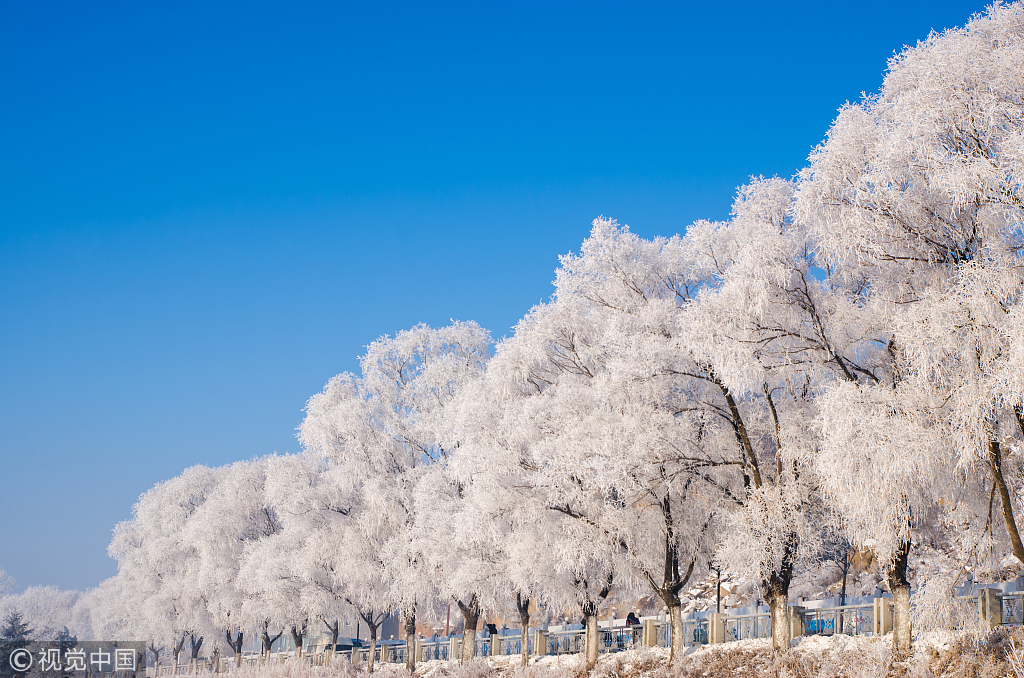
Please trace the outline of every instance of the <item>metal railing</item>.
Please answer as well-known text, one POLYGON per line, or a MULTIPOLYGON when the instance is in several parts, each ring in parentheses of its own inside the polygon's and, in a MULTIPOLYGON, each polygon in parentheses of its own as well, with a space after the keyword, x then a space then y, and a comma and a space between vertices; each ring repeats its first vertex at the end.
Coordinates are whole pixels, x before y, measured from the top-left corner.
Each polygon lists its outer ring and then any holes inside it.
POLYGON ((331 662, 330 655, 325 651, 323 652, 303 655, 304 659, 312 666, 329 666, 331 662))
MULTIPOLYGON (((598 652, 602 654, 617 652, 639 647, 642 643, 642 629, 639 625, 629 627, 618 627, 599 629, 598 640, 598 652)), ((585 651, 585 630, 576 630, 550 633, 548 637, 548 654, 556 655, 581 653, 585 651)), ((534 651, 531 643, 530 654, 534 651)))
POLYGON ((753 614, 725 618, 725 641, 732 641, 767 638, 771 637, 771 631, 770 616, 766 614, 753 614))
POLYGON ((417 661, 445 660, 449 659, 450 642, 447 640, 444 641, 438 640, 436 641, 424 641, 421 646, 420 652, 417 661))
POLYGON ((641 646, 642 640, 642 627, 638 626, 614 627, 600 630, 600 643, 599 652, 604 653, 623 651, 629 649, 633 649, 641 646))
MULTIPOLYGON (((684 646, 700 645, 709 644, 709 619, 681 619, 684 646)), ((660 622, 655 625, 657 636, 656 644, 660 647, 669 647, 671 643, 671 626, 669 622, 660 622)))
POLYGON ((572 654, 583 653, 585 649, 584 630, 569 631, 552 633, 548 636, 549 654, 553 655, 572 654))
MULTIPOLYGON (((498 637, 499 641, 499 654, 506 655, 520 655, 522 652, 522 641, 521 634, 498 637)), ((531 656, 534 652, 534 642, 532 637, 528 633, 527 646, 527 651, 531 656)))
POLYGON ((872 605, 850 605, 845 606, 804 611, 803 615, 805 635, 829 635, 840 634, 858 636, 872 634, 874 630, 874 610, 872 605))
MULTIPOLYGON (((709 620, 705 619, 695 619, 691 620, 682 620, 684 644, 686 646, 708 644, 709 640, 709 620)), ((670 633, 669 623, 664 625, 670 633)), ((668 646, 670 641, 666 641, 665 646, 668 646)), ((662 636, 659 632, 659 641, 662 636)))
MULTIPOLYGON (((397 644, 381 644, 377 645, 374 651, 374 661, 379 664, 386 663, 405 663, 407 654, 407 646, 403 643, 397 644)), ((352 664, 366 665, 369 657, 369 647, 362 648, 352 648, 351 653, 352 664)))
MULTIPOLYGON (((875 614, 878 598, 871 603, 820 608, 804 608, 801 613, 803 635, 830 635, 839 634, 855 636, 872 635, 875 631, 875 614)), ((720 617, 725 642, 753 639, 765 639, 771 637, 771 623, 769 614, 759 610, 753 614, 720 617)), ((566 631, 552 631, 546 634, 546 647, 534 648, 534 632, 527 634, 527 653, 532 656, 539 653, 555 655, 582 654, 586 649, 585 630, 578 629, 566 631)), ((643 626, 600 627, 597 640, 599 653, 612 653, 639 647, 645 643, 643 626)), ((471 637, 477 657, 491 656, 492 644, 498 655, 521 655, 523 648, 522 633, 505 635, 479 638, 471 637)), ((1024 625, 1024 591, 1009 591, 995 590, 995 599, 1001 607, 1001 617, 995 616, 1005 625, 1024 625)), ((326 652, 315 652, 296 659, 289 653, 280 653, 266 658, 256 653, 242 655, 242 663, 247 666, 299 661, 316 666, 328 665, 332 656, 326 652)), ((213 672, 213 660, 200 658, 196 663, 166 664, 147 668, 146 674, 151 678, 213 672)), ((684 646, 708 644, 711 634, 710 618, 694 615, 681 619, 684 646)), ((452 660, 458 658, 450 656, 453 639, 436 637, 419 640, 417 661, 452 660)), ((374 661, 380 664, 406 662, 406 643, 393 643, 377 645, 374 661)), ((645 641, 666 648, 671 642, 670 623, 663 621, 645 622, 656 636, 645 641)), ((356 647, 351 651, 337 651, 337 659, 348 658, 356 665, 366 665, 369 649, 356 647)), ((221 672, 230 673, 235 669, 233 657, 221 657, 221 672)), ((966 604, 978 604, 980 593, 989 588, 960 597, 966 604)), ((883 599, 891 605, 891 599, 883 599)))
POLYGON ((159 676, 172 675, 184 675, 196 673, 207 673, 213 671, 213 660, 200 658, 194 664, 191 661, 184 664, 162 664, 156 667, 155 675, 159 676))
POLYGON ((1002 593, 1002 623, 1005 625, 1019 625, 1024 624, 1024 591, 1002 593))

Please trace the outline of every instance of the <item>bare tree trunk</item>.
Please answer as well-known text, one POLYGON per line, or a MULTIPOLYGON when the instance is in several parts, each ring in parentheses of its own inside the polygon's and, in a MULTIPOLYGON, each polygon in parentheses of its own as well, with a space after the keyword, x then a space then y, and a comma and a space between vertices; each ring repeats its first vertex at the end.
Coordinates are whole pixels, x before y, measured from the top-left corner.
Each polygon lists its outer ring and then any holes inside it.
POLYGON ((685 645, 681 616, 681 602, 677 594, 686 583, 691 576, 695 561, 691 561, 690 565, 685 575, 680 577, 678 569, 678 559, 672 556, 674 563, 670 571, 667 567, 665 585, 661 587, 651 585, 665 604, 668 611, 670 626, 670 663, 683 656, 685 645))
POLYGON ((909 657, 912 652, 912 644, 910 614, 910 606, 911 592, 909 584, 897 587, 894 593, 893 638, 894 651, 898 648, 898 657, 909 657))
POLYGON ((1001 449, 999 441, 991 440, 989 444, 989 465, 1001 503, 1004 522, 1014 555, 1020 562, 1024 564, 1024 547, 1014 518, 1010 494, 1001 469, 1001 449))
POLYGON ((846 604, 848 575, 850 564, 850 549, 845 547, 843 551, 842 574, 842 585, 840 595, 840 607, 845 606, 846 604))
POLYGON ((528 638, 530 619, 530 614, 529 610, 530 604, 530 598, 523 598, 521 593, 516 593, 516 600, 517 609, 519 613, 521 622, 521 666, 526 667, 529 661, 529 638, 528 638))
POLYGON ((645 570, 644 574, 649 584, 668 609, 670 620, 670 663, 681 657, 685 649, 681 619, 681 602, 678 595, 691 576, 697 559, 692 557, 685 572, 680 572, 680 561, 678 547, 674 534, 674 524, 670 496, 666 495, 660 503, 665 527, 664 540, 665 557, 660 585, 652 574, 645 570))
POLYGON ((294 653, 294 657, 297 659, 301 658, 301 652, 304 638, 307 634, 307 622, 303 621, 301 628, 297 628, 294 624, 291 628, 290 632, 295 646, 294 653))
POLYGON ((457 604, 464 618, 464 631, 460 663, 465 665, 471 662, 475 655, 475 635, 479 620, 480 609, 477 595, 474 592, 471 596, 468 604, 463 604, 460 600, 456 599, 457 604))
POLYGON ((197 658, 203 642, 203 638, 201 635, 197 640, 194 633, 190 633, 189 636, 191 656, 191 673, 198 673, 197 658))
POLYGON ((595 668, 599 654, 598 621, 597 614, 595 609, 592 614, 585 614, 585 666, 587 673, 591 672, 595 668))
POLYGON ((378 625, 368 623, 370 638, 367 666, 367 672, 372 673, 374 669, 374 662, 377 644, 378 625))
POLYGON ((262 633, 262 641, 264 649, 264 656, 263 661, 268 663, 272 649, 273 643, 279 639, 283 633, 283 630, 274 636, 269 635, 268 627, 266 624, 262 633))
MULTIPOLYGON (((788 596, 799 545, 799 537, 795 532, 786 530, 782 533, 783 547, 781 558, 776 569, 767 576, 762 578, 759 584, 762 596, 768 604, 771 626, 773 654, 781 654, 789 651, 792 639, 788 615, 788 596)), ((767 553, 773 550, 771 543, 764 548, 767 553)))
POLYGON ((241 665, 243 638, 243 632, 239 630, 236 637, 233 641, 229 628, 226 632, 226 637, 228 645, 234 651, 235 666, 238 667, 241 665))
POLYGON ((183 649, 186 638, 186 634, 183 634, 180 639, 173 648, 174 664, 173 670, 176 674, 180 659, 180 654, 183 649))
POLYGON ((668 606, 668 612, 670 624, 670 662, 674 661, 682 656, 685 651, 685 642, 681 617, 681 606, 678 602, 674 605, 668 606))
POLYGON ((151 640, 148 645, 148 650, 153 654, 154 658, 154 666, 158 676, 159 674, 159 660, 160 654, 163 648, 155 646, 155 641, 151 640))
POLYGON ((582 599, 581 608, 584 616, 585 638, 585 651, 586 671, 590 672, 596 665, 599 652, 598 645, 598 627, 597 618, 600 602, 606 599, 610 593, 614 577, 610 574, 595 598, 588 593, 588 581, 577 578, 575 585, 582 599))
MULTIPOLYGON (((357 608, 357 612, 359 616, 367 625, 370 636, 370 642, 367 661, 367 672, 372 674, 374 666, 374 659, 377 647, 376 643, 380 626, 387 617, 387 613, 377 613, 371 610, 365 612, 357 608)), ((357 650, 353 647, 353 658, 357 657, 357 650)), ((381 663, 385 659, 381 657, 381 663)), ((337 627, 337 621, 334 626, 337 627)))
POLYGON ((328 656, 329 663, 333 663, 333 660, 338 637, 340 632, 340 624, 338 620, 334 620, 333 625, 324 620, 323 619, 325 625, 328 629, 332 639, 328 656))
MULTIPOLYGON (((847 590, 847 583, 850 564, 850 549, 844 546, 843 551, 842 570, 842 585, 840 595, 840 607, 846 606, 847 590)), ((844 633, 844 615, 840 613, 838 621, 838 626, 837 631, 840 635, 844 633)))
POLYGON ((791 632, 788 615, 788 591, 770 590, 763 592, 769 607, 773 653, 784 653, 791 647, 791 632))
POLYGON ((404 628, 406 636, 407 655, 406 660, 406 668, 411 672, 415 670, 416 657, 415 656, 415 642, 416 620, 415 609, 413 608, 406 612, 404 620, 404 628))
POLYGON ((888 578, 889 588, 894 598, 893 623, 893 654, 896 659, 903 659, 911 655, 910 588, 907 574, 909 555, 911 544, 909 540, 902 544, 889 567, 888 578))

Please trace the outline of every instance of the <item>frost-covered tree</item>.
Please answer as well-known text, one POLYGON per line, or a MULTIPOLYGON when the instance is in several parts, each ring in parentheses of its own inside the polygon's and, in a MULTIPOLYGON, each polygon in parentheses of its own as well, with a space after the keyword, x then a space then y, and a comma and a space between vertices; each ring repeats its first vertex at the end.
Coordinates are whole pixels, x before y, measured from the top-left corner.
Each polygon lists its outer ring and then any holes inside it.
POLYGON ((816 396, 835 383, 874 384, 885 376, 884 352, 872 342, 876 331, 872 316, 863 310, 859 287, 831 275, 818 259, 816 245, 806 227, 794 218, 794 185, 781 179, 756 179, 740 190, 728 224, 698 223, 691 227, 682 242, 692 262, 692 280, 700 281, 700 291, 686 309, 686 346, 697 368, 690 376, 711 380, 721 391, 719 406, 746 461, 741 491, 732 494, 730 522, 720 557, 734 569, 754 578, 771 610, 774 648, 780 652, 789 648, 788 590, 800 551, 813 558, 821 530, 819 498, 807 475, 820 449, 815 430, 816 396))
MULTIPOLYGON (((694 364, 679 342, 682 307, 691 296, 678 240, 643 241, 608 220, 598 220, 580 255, 563 257, 552 302, 537 307, 517 326, 515 336, 501 343, 487 371, 499 420, 483 427, 481 450, 488 449, 487 435, 492 439, 487 463, 508 473, 523 473, 535 496, 529 498, 561 517, 564 525, 557 552, 565 558, 562 567, 575 574, 577 602, 590 626, 588 662, 596 660, 596 610, 607 594, 609 576, 616 586, 628 591, 643 582, 671 609, 674 657, 683 650, 679 591, 706 559, 700 556, 713 540, 713 525, 722 490, 729 491, 728 467, 742 463, 718 453, 695 453, 709 429, 702 421, 694 390, 679 387, 694 364), (487 434, 488 425, 502 434, 487 434)), ((700 393, 710 388, 703 382, 696 385, 700 393)))
POLYGON ((245 595, 240 585, 240 572, 248 552, 260 541, 279 533, 282 528, 278 510, 268 496, 266 487, 269 469, 278 457, 272 456, 232 464, 222 469, 222 478, 188 522, 182 537, 198 549, 199 561, 197 581, 203 590, 207 610, 216 629, 215 639, 222 634, 234 654, 236 666, 240 666, 245 627, 249 625, 243 615, 245 595))
POLYGON ((380 521, 381 551, 395 604, 403 611, 409 669, 415 663, 414 643, 417 606, 433 600, 436 594, 424 554, 418 551, 414 532, 417 486, 425 470, 432 465, 445 464, 459 440, 445 425, 445 409, 463 383, 480 373, 488 356, 490 341, 488 333, 473 322, 458 322, 438 330, 422 325, 373 342, 361 360, 361 376, 339 375, 330 381, 323 392, 311 398, 298 436, 306 449, 338 463, 359 479, 368 511, 374 511, 380 521))
POLYGON ((14 580, 0 568, 0 619, 4 619, 14 612, 18 612, 26 623, 34 629, 34 637, 39 640, 53 640, 64 628, 68 628, 69 632, 88 637, 93 633, 88 612, 89 596, 73 590, 68 591, 49 586, 32 586, 19 593, 9 593, 14 587, 14 580))
MULTIPOLYGON (((541 362, 544 356, 528 353, 530 341, 544 338, 529 332, 521 322, 515 338, 502 343, 487 372, 494 398, 476 401, 476 407, 494 412, 486 426, 471 433, 466 451, 476 459, 463 459, 462 449, 459 456, 464 468, 485 467, 474 480, 474 492, 481 490, 496 502, 487 514, 511 516, 520 544, 534 546, 532 558, 514 569, 514 578, 529 589, 538 578, 535 574, 537 566, 554 570, 542 593, 544 599, 550 606, 575 608, 583 615, 586 632, 586 664, 591 667, 596 657, 596 613, 609 592, 615 571, 613 562, 620 549, 594 521, 599 520, 601 492, 574 450, 563 450, 577 461, 576 473, 594 496, 595 502, 585 508, 578 504, 570 507, 561 490, 573 481, 563 477, 568 465, 563 463, 550 436, 561 436, 560 426, 573 415, 553 397, 518 379, 519 356, 533 363, 541 362)), ((572 430, 582 430, 583 423, 575 423, 572 430)))
POLYGON ((304 598, 308 582, 296 572, 294 555, 301 547, 303 536, 292 531, 285 530, 253 543, 247 548, 239 573, 239 582, 245 593, 242 611, 242 617, 265 629, 264 640, 270 636, 269 631, 275 627, 291 634, 297 652, 301 647, 301 642, 309 626, 310 614, 304 598))
POLYGON ((64 591, 51 586, 34 586, 17 595, 0 596, 0 618, 4 618, 16 610, 34 630, 35 637, 40 640, 53 640, 63 627, 76 627, 75 608, 81 596, 79 591, 64 591))
MULTIPOLYGON (((4 617, 3 624, 0 628, 0 657, 8 658, 14 650, 26 648, 33 638, 33 630, 20 612, 12 611, 4 617)), ((16 672, 9 663, 5 661, 0 666, 0 676, 7 678, 16 674, 16 672)))
POLYGON ((563 257, 552 302, 536 308, 518 325, 515 337, 501 344, 487 371, 503 413, 491 429, 510 431, 496 446, 492 464, 515 463, 530 470, 548 508, 568 518, 568 534, 589 547, 603 544, 599 557, 610 569, 646 582, 671 610, 674 656, 682 650, 679 593, 724 524, 730 525, 725 554, 757 580, 772 611, 776 650, 788 649, 787 591, 801 540, 814 537, 805 514, 811 488, 801 479, 801 461, 816 448, 809 430, 814 417, 813 398, 826 382, 875 380, 875 353, 863 350, 859 307, 846 288, 816 278, 813 244, 792 217, 793 186, 781 180, 760 180, 743 189, 729 224, 697 223, 684 238, 643 240, 611 221, 598 219, 580 254, 563 257))
POLYGON ((379 555, 375 558, 371 555, 375 547, 379 550, 380 538, 372 530, 377 518, 367 509, 358 476, 348 472, 343 465, 308 454, 274 458, 269 476, 268 493, 272 502, 279 509, 285 532, 296 536, 297 540, 289 551, 290 563, 288 576, 295 581, 311 626, 326 628, 335 645, 340 631, 340 621, 358 616, 366 623, 370 632, 370 658, 368 670, 372 671, 379 625, 390 609, 388 584, 379 555))
POLYGON ((172 650, 176 662, 187 640, 193 662, 197 658, 205 634, 216 632, 216 626, 207 606, 207 593, 201 585, 202 562, 200 544, 185 537, 187 525, 224 476, 224 470, 195 465, 179 476, 159 484, 142 495, 133 509, 133 518, 117 525, 108 553, 118 561, 118 576, 110 583, 123 593, 122 600, 133 602, 124 609, 125 624, 153 639, 164 639, 172 650))
MULTIPOLYGON (((478 592, 484 605, 519 616, 522 638, 526 638, 531 622, 531 604, 556 609, 579 609, 579 586, 589 578, 607 578, 605 573, 591 571, 590 576, 582 576, 585 563, 571 557, 566 549, 574 541, 567 538, 567 517, 548 508, 546 491, 530 455, 530 442, 536 438, 531 427, 519 417, 523 387, 509 381, 499 362, 491 362, 485 376, 464 386, 454 408, 453 424, 463 439, 446 470, 448 480, 440 486, 448 490, 441 501, 426 502, 442 511, 438 519, 452 521, 459 546, 445 564, 452 589, 478 592)), ((446 535, 438 534, 433 545, 428 549, 440 566, 445 560, 446 535)), ((528 643, 522 644, 522 665, 528 663, 528 643)), ((510 350, 507 342, 498 351, 510 350)))
POLYGON ((80 640, 131 637, 138 638, 147 638, 150 634, 139 612, 144 601, 140 598, 140 591, 136 586, 137 582, 118 574, 103 581, 97 586, 82 593, 78 598, 72 612, 73 623, 68 626, 80 640))
MULTIPOLYGON (((446 463, 434 465, 423 473, 418 483, 413 538, 417 543, 416 552, 423 554, 428 570, 432 572, 439 598, 451 603, 462 614, 464 632, 460 661, 465 664, 474 657, 476 644, 474 640, 483 607, 494 608, 507 589, 498 562, 499 547, 486 514, 481 514, 469 483, 454 476, 446 463)), ((461 447, 451 455, 472 454, 472 449, 461 447)))
MULTIPOLYGON (((964 28, 935 33, 892 59, 881 92, 858 104, 845 106, 801 177, 799 215, 809 225, 831 271, 861 285, 877 315, 889 320, 888 332, 875 337, 890 347, 894 378, 888 392, 846 393, 879 417, 913 421, 910 431, 932 439, 930 445, 918 445, 881 423, 873 438, 895 448, 904 443, 920 457, 903 463, 908 476, 913 466, 927 467, 942 477, 917 477, 895 518, 905 522, 876 539, 882 545, 897 544, 883 556, 891 563, 890 583, 898 589, 895 642, 899 653, 907 653, 910 642, 906 574, 900 570, 909 546, 909 521, 918 496, 931 491, 936 501, 962 465, 986 465, 1001 502, 1005 528, 1018 559, 1024 556, 1002 463, 1005 446, 1022 434, 1015 407, 1020 401, 1018 366, 1009 362, 1021 335, 1013 329, 1020 314, 1022 222, 1024 86, 1024 5, 992 5, 985 15, 975 16, 964 28)), ((848 409, 825 411, 825 420, 843 426, 848 409)), ((879 483, 859 499, 874 503, 886 491, 879 483)), ((874 463, 870 446, 857 447, 858 460, 874 463)), ((846 446, 850 437, 840 434, 835 438, 846 446)), ((835 485, 833 495, 849 491, 835 485)), ((828 402, 846 408, 838 398, 828 402)))

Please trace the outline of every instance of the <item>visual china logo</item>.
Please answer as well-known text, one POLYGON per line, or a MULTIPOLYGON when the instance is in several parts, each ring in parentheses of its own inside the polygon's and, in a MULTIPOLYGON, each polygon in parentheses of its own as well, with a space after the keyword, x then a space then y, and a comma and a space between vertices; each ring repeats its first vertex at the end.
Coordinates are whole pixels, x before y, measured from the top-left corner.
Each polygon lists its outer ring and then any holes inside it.
POLYGON ((77 674, 88 676, 123 676, 127 678, 145 670, 145 643, 141 641, 98 641, 68 642, 55 641, 32 643, 9 651, 6 657, 0 657, 0 676, 14 678, 45 677, 49 678, 68 677, 77 674))

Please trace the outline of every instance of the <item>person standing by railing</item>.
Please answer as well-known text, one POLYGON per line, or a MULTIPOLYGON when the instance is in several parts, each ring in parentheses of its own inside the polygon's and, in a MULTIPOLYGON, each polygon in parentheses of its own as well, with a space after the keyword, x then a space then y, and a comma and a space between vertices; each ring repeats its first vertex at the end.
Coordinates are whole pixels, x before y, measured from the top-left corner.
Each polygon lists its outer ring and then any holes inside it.
POLYGON ((632 648, 640 645, 640 636, 642 632, 641 622, 635 613, 631 611, 627 614, 626 621, 627 631, 629 638, 629 646, 632 648))

